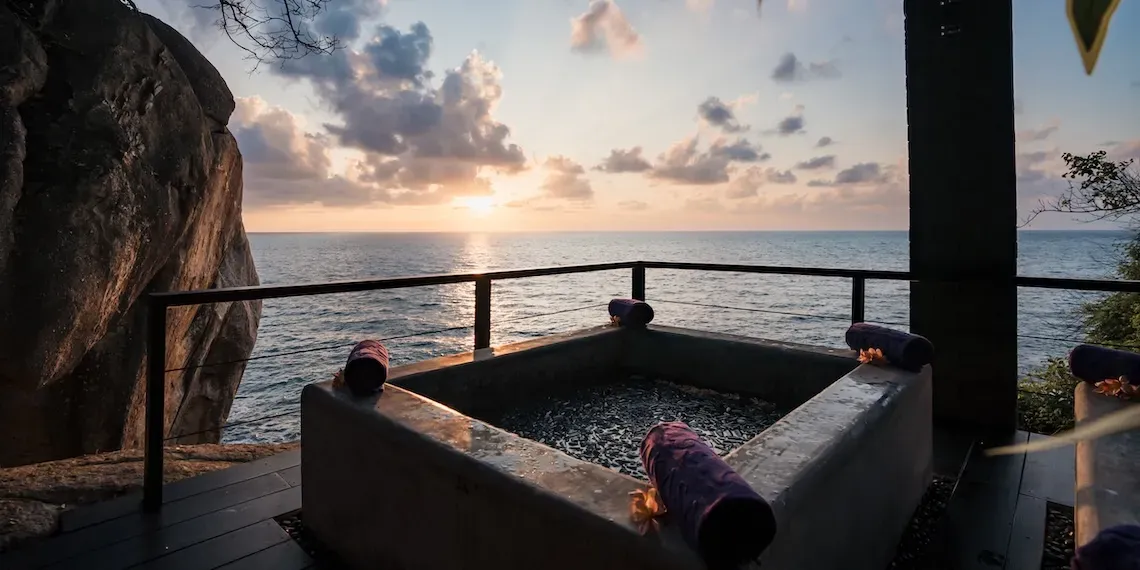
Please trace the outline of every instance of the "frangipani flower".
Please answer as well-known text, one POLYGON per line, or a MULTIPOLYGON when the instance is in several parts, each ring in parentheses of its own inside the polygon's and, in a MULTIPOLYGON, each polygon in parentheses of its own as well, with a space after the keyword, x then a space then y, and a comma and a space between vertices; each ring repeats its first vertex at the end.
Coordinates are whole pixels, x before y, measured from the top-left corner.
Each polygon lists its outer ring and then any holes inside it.
POLYGON ((630 492, 631 501, 630 506, 630 518, 637 525, 640 533, 646 535, 651 528, 657 530, 657 518, 666 513, 666 508, 660 499, 656 488, 648 487, 647 489, 630 492))
POLYGON ((888 364, 888 362, 881 349, 875 348, 871 348, 869 349, 862 349, 860 350, 858 359, 860 363, 888 364))

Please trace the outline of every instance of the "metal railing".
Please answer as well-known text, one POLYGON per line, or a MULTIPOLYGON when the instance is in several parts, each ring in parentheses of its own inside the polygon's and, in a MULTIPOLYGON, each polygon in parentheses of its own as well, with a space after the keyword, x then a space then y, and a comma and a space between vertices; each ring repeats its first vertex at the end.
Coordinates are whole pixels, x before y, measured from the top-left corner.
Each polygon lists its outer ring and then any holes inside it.
MULTIPOLYGON (((646 300, 646 269, 661 269, 838 278, 851 279, 850 322, 855 323, 865 321, 866 280, 914 281, 910 272, 799 267, 667 262, 634 261, 627 262, 581 265, 476 273, 450 274, 346 281, 315 284, 255 286, 176 292, 153 293, 148 296, 147 357, 143 506, 148 512, 161 509, 162 499, 165 428, 164 406, 165 394, 165 369, 167 309, 174 307, 227 302, 239 302, 305 296, 397 289, 473 282, 475 286, 475 304, 473 346, 475 350, 487 348, 491 345, 491 302, 493 281, 627 269, 631 269, 631 298, 646 300)), ((1014 286, 1021 287, 1106 292, 1125 292, 1140 293, 1140 281, 1022 277, 1014 277, 1014 286)))

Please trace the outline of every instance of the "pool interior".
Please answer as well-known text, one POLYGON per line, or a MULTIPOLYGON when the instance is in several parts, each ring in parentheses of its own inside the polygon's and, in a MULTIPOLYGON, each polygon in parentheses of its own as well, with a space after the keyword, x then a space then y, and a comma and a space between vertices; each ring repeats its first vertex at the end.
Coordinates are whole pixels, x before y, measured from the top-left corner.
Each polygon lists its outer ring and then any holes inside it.
POLYGON ((660 421, 683 421, 720 455, 726 455, 765 430, 788 412, 772 403, 747 395, 721 392, 658 380, 639 375, 631 375, 611 383, 590 385, 575 391, 550 395, 493 417, 482 418, 489 423, 527 439, 545 444, 578 459, 600 465, 642 480, 647 479, 639 455, 640 442, 649 429, 660 421))

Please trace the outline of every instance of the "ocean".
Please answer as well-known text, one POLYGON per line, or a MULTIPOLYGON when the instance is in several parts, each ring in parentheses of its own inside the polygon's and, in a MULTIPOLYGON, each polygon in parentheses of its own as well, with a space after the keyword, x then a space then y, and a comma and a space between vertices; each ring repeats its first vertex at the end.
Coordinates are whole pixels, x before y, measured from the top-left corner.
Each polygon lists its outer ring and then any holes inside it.
MULTIPOLYGON (((262 284, 289 284, 639 260, 804 266, 905 271, 908 267, 907 232, 601 232, 597 233, 498 233, 250 234, 250 240, 262 284)), ((367 338, 405 337, 387 341, 395 365, 471 350, 475 285, 470 283, 399 290, 266 300, 256 345, 233 406, 224 442, 274 442, 299 438, 299 394, 304 384, 331 378, 355 342, 367 338)), ((845 279, 657 270, 647 270, 646 298, 655 308, 657 323, 841 348, 850 310, 850 281, 845 279), (734 309, 695 306, 680 303, 716 304, 734 309)), ((604 303, 613 297, 630 295, 630 270, 493 282, 492 295, 492 345, 497 345, 608 322, 604 303)), ((1019 275, 1100 278, 1111 277, 1126 233, 1107 231, 1027 231, 1019 233, 1019 275)), ((1099 297, 1096 293, 1023 289, 1019 293, 1019 365, 1023 372, 1052 356, 1062 356, 1081 338, 1077 310, 1082 303, 1099 297)), ((904 327, 908 321, 908 288, 905 283, 868 281, 866 293, 866 319, 904 327)))

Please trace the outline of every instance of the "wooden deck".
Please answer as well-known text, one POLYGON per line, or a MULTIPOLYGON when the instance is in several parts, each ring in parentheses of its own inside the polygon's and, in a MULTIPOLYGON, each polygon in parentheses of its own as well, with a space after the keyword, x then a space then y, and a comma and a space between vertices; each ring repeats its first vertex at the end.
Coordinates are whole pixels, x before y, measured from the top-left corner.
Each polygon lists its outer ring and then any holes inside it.
MULTIPOLYGON (((318 566, 273 519, 301 508, 300 450, 170 484, 165 489, 163 511, 152 516, 140 513, 140 496, 130 496, 76 509, 63 514, 59 536, 0 557, 0 570, 43 568, 110 569, 141 568, 192 570, 265 568, 279 570, 299 570, 318 566)), ((977 569, 1040 570, 1047 501, 1073 506, 1075 474, 1073 448, 1028 456, 985 458, 980 452, 984 447, 1041 436, 1018 432, 1003 441, 980 441, 943 431, 935 431, 935 472, 959 479, 935 544, 948 569, 973 570, 977 569)))

